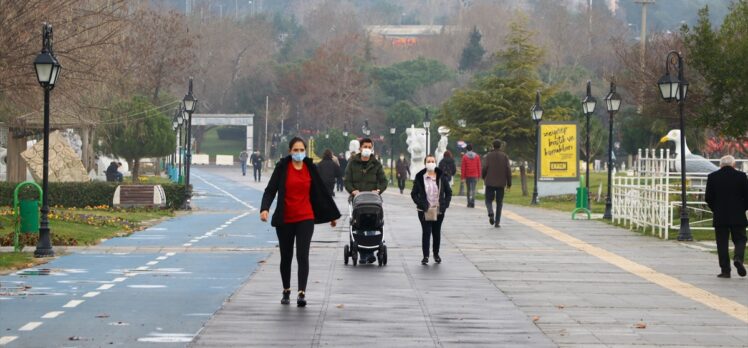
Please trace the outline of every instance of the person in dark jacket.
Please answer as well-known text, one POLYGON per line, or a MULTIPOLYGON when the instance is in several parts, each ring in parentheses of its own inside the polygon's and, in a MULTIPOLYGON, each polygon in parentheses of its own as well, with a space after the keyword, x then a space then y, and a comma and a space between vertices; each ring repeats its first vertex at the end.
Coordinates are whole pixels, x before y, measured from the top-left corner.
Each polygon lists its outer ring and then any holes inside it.
POLYGON ((252 158, 251 162, 253 167, 253 171, 254 179, 256 182, 260 182, 261 180, 263 161, 264 163, 264 157, 258 152, 260 151, 255 151, 252 156, 252 158))
MULTIPOLYGON (((338 162, 340 168, 344 174, 347 166, 348 160, 345 158, 344 153, 339 153, 338 158, 338 162)), ((344 189, 344 180, 342 175, 337 181, 337 191, 341 193, 344 189)))
POLYGON ((401 153, 396 163, 396 175, 398 182, 398 186, 401 194, 403 194, 407 179, 410 177, 410 167, 408 162, 405 157, 405 155, 401 153))
POLYGON ((428 264, 429 252, 429 240, 433 234, 433 249, 434 261, 440 264, 442 260, 439 255, 440 245, 441 228, 446 211, 451 201, 452 191, 448 181, 442 170, 436 167, 436 158, 432 155, 428 155, 425 159, 426 168, 417 173, 414 180, 411 195, 413 201, 416 205, 418 212, 418 217, 422 227, 422 246, 423 258, 421 262, 424 265, 428 264), (426 212, 429 208, 437 206, 438 215, 436 221, 426 221, 426 212))
POLYGON ((105 172, 105 174, 107 181, 118 182, 122 182, 123 180, 123 174, 117 170, 122 165, 117 162, 112 161, 110 164, 107 168, 105 172))
POLYGON ((339 165, 333 161, 333 155, 330 149, 326 149, 323 154, 323 158, 317 165, 320 175, 327 188, 328 192, 331 196, 335 196, 335 184, 337 179, 342 177, 342 171, 339 165))
POLYGON ((509 190, 512 184, 511 180, 512 176, 509 159, 505 153, 501 151, 501 140, 494 140, 493 143, 494 150, 488 153, 485 157, 484 165, 482 169, 482 177, 484 181, 485 189, 485 203, 488 213, 490 224, 498 228, 500 225, 501 215, 505 190, 509 190), (496 207, 495 214, 492 206, 494 198, 496 201, 496 207))
POLYGON ((746 270, 744 266, 744 258, 746 243, 746 228, 748 224, 746 217, 746 210, 748 210, 748 179, 744 173, 735 169, 735 159, 731 156, 725 156, 720 159, 720 169, 708 175, 705 196, 705 200, 713 214, 713 226, 715 230, 719 264, 721 271, 718 277, 723 278, 731 278, 731 269, 729 257, 729 239, 731 234, 735 248, 733 263, 741 277, 746 276, 746 270))
POLYGON ((262 199, 260 214, 260 219, 264 222, 268 220, 269 210, 277 193, 278 198, 275 210, 271 220, 271 225, 276 228, 281 256, 280 270, 283 286, 282 304, 289 304, 291 268, 294 240, 296 243, 296 255, 298 266, 298 289, 297 306, 302 307, 306 305, 305 293, 309 269, 309 250, 315 224, 325 223, 329 222, 332 227, 336 227, 336 221, 341 215, 320 176, 317 167, 310 158, 306 157, 306 145, 302 138, 294 137, 289 143, 289 155, 278 162, 265 189, 262 199))
POLYGON ((446 150, 443 155, 443 157, 439 163, 438 167, 446 177, 451 186, 453 176, 456 175, 457 171, 455 161, 450 151, 446 150))
MULTIPOLYGON (((387 187, 387 181, 382 164, 377 160, 373 154, 373 142, 370 138, 365 138, 360 141, 360 151, 351 157, 346 169, 344 183, 346 189, 350 194, 349 200, 362 191, 372 191, 380 194, 384 192, 387 187)), ((362 249, 359 253, 360 258, 359 263, 372 263, 376 261, 373 250, 368 250, 362 249)))

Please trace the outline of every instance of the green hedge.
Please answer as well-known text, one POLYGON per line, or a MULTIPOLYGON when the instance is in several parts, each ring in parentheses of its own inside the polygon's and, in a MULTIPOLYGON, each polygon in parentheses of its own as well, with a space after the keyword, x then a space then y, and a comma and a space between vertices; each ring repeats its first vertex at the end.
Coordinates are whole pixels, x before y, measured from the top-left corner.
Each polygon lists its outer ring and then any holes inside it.
MULTIPOLYGON (((77 207, 80 208, 88 206, 95 206, 106 205, 111 206, 114 193, 118 184, 110 182, 105 182, 93 181, 95 182, 77 183, 49 183, 49 206, 77 207)), ((167 207, 171 209, 179 209, 184 203, 187 197, 184 184, 161 184, 166 194, 167 207)), ((0 206, 12 206, 13 202, 13 194, 17 183, 0 182, 0 206)), ((21 199, 27 198, 34 199, 38 197, 38 193, 31 186, 27 186, 18 194, 21 199)))
POLYGON ((222 140, 242 140, 246 138, 246 127, 219 127, 217 131, 218 138, 222 140))

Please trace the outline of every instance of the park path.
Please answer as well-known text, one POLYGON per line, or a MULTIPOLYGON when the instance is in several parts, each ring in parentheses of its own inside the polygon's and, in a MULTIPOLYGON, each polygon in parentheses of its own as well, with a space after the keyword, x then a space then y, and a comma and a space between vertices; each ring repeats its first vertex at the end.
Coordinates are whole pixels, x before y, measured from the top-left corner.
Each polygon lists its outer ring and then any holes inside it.
MULTIPOLYGON (((326 225, 316 226, 311 257, 310 283, 307 290, 308 307, 280 306, 279 254, 275 251, 209 322, 190 346, 199 347, 296 346, 392 346, 583 347, 746 347, 748 339, 748 278, 717 279, 716 255, 674 241, 663 241, 596 221, 572 221, 566 213, 507 205, 500 230, 489 226, 484 208, 467 209, 463 197, 455 197, 444 221, 441 264, 420 265, 420 229, 410 197, 391 191, 385 193, 385 233, 390 255, 387 267, 343 265, 342 248, 347 242, 347 223, 333 229, 326 225)), ((236 178, 234 169, 212 169, 215 174, 236 178)), ((261 190, 265 184, 238 177, 251 187, 261 190)), ((343 196, 335 197, 341 211, 348 211, 343 196)))

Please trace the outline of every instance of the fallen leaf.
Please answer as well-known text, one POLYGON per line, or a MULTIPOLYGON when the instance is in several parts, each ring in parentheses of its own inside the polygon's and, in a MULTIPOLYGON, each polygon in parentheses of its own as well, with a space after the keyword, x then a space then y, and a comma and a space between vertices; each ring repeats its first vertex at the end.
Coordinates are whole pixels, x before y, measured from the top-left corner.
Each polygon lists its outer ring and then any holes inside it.
POLYGON ((344 304, 340 304, 336 305, 337 308, 342 309, 344 306, 344 304))
POLYGON ((107 318, 111 316, 107 314, 98 314, 97 316, 96 314, 96 318, 107 318))
POLYGON ((565 307, 565 305, 561 304, 556 306, 558 307, 556 308, 560 309, 564 309, 565 307))
POLYGON ((536 322, 540 320, 540 317, 538 316, 533 316, 532 320, 534 321, 532 322, 536 322))
POLYGON ((645 329, 647 326, 647 324, 643 322, 639 321, 641 322, 636 323, 634 326, 635 328, 640 329, 645 329))
POLYGON ((267 262, 265 260, 261 260, 257 262, 260 264, 263 264, 267 262))

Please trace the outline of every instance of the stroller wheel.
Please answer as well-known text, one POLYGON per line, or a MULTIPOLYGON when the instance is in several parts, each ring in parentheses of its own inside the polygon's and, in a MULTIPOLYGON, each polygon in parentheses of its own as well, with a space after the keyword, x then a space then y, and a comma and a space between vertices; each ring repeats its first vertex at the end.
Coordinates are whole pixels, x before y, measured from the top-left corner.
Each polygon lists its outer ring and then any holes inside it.
POLYGON ((387 263, 387 249, 386 245, 383 245, 381 251, 382 256, 381 259, 382 265, 386 265, 387 263))
POLYGON ((349 246, 347 245, 345 245, 344 250, 344 264, 347 265, 348 265, 349 261, 349 252, 350 254, 349 246))
POLYGON ((351 255, 353 266, 356 266, 358 263, 358 253, 355 251, 353 251, 351 255))

